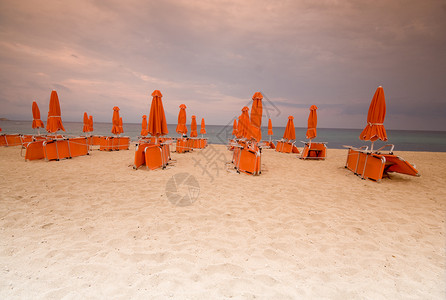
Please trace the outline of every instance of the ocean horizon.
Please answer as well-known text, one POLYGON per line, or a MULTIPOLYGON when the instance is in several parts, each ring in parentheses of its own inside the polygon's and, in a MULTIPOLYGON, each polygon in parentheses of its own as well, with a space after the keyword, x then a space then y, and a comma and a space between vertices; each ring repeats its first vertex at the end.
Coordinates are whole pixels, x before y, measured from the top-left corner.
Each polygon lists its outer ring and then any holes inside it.
MULTIPOLYGON (((446 131, 406 130, 398 130, 386 129, 388 137, 388 142, 376 141, 374 144, 374 150, 386 144, 391 144, 395 145, 395 151, 416 151, 439 152, 446 152, 446 131)), ((318 136, 312 141, 321 142, 326 142, 328 148, 341 149, 346 145, 357 147, 364 146, 370 146, 371 142, 359 140, 359 135, 363 129, 327 128, 317 128, 317 132, 318 136)), ((227 144, 228 139, 232 138, 232 123, 229 125, 206 125, 207 134, 202 137, 208 138, 208 143, 213 144, 227 144)), ((37 134, 37 130, 32 128, 32 121, 10 120, 0 120, 1 134, 37 134)), ((58 132, 67 136, 84 136, 82 122, 64 122, 65 132, 60 131, 58 132)), ((129 136, 133 142, 137 141, 141 130, 141 123, 123 123, 124 132, 122 136, 129 136)), ((110 123, 95 122, 92 135, 112 136, 111 130, 112 126, 110 123)), ((305 141, 306 128, 296 127, 296 146, 301 148, 304 144, 299 141, 305 141)), ((280 140, 286 127, 273 127, 273 133, 270 140, 280 140)), ((175 137, 180 136, 175 132, 176 124, 168 124, 169 134, 166 136, 175 137)), ((270 138, 267 134, 267 127, 262 127, 262 140, 269 140, 270 138)), ((46 129, 40 129, 41 134, 47 134, 46 129)), ((190 133, 190 124, 187 124, 188 128, 190 133)), ((198 132, 200 127, 198 123, 198 132)))

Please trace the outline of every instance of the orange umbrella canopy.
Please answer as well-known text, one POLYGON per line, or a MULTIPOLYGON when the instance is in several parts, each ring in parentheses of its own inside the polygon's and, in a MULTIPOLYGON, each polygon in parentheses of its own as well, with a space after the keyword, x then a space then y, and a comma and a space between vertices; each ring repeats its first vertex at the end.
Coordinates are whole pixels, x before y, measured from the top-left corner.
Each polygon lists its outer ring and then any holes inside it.
POLYGON ((237 134, 237 126, 238 128, 237 124, 237 120, 235 119, 234 119, 233 126, 232 135, 236 136, 237 134))
POLYGON ((293 122, 294 117, 293 116, 289 116, 288 119, 283 137, 283 139, 288 140, 294 140, 295 138, 295 133, 294 120, 293 122))
POLYGON ((121 116, 119 119, 119 129, 120 133, 124 133, 123 125, 123 121, 121 116))
POLYGON ((253 95, 252 99, 253 101, 251 111, 251 127, 252 125, 251 132, 252 136, 255 140, 260 141, 261 139, 261 127, 262 115, 263 111, 262 104, 263 95, 259 92, 257 92, 253 95))
POLYGON ((312 140, 310 139, 314 139, 317 135, 317 129, 316 131, 317 123, 317 114, 316 110, 318 109, 317 106, 313 105, 310 108, 310 112, 308 120, 308 125, 306 134, 306 138, 312 140))
POLYGON ((383 124, 385 118, 386 112, 386 108, 384 92, 382 86, 379 86, 376 91, 372 99, 368 112, 367 121, 367 125, 361 133, 359 138, 362 140, 368 140, 373 142, 379 139, 383 141, 387 141, 387 136, 385 128, 383 124))
POLYGON ((202 118, 201 123, 200 130, 200 134, 206 134, 205 123, 204 118, 202 118))
POLYGON ((148 132, 153 136, 159 137, 168 134, 168 132, 165 114, 162 101, 162 95, 159 90, 155 90, 152 94, 153 99, 152 100, 151 106, 148 123, 148 132))
POLYGON ((249 108, 245 106, 242 110, 242 114, 240 115, 238 124, 237 129, 237 137, 241 138, 242 137, 247 138, 245 139, 250 139, 252 135, 250 120, 249 115, 249 108))
POLYGON ((273 135, 273 132, 271 119, 269 119, 268 122, 268 135, 273 135))
POLYGON ((40 118, 40 111, 38 106, 36 102, 34 101, 33 100, 32 107, 33 118, 32 127, 33 129, 38 128, 43 128, 44 126, 44 125, 40 118))
POLYGON ((141 133, 140 132, 141 136, 147 136, 148 134, 147 125, 148 127, 147 122, 147 116, 145 115, 142 116, 141 133))
POLYGON ((198 136, 197 127, 196 116, 194 115, 192 116, 191 127, 191 131, 190 136, 192 137, 196 137, 198 136))
POLYGON ((115 106, 116 107, 113 107, 112 127, 112 131, 110 131, 114 134, 120 134, 119 121, 120 123, 119 110, 120 110, 119 107, 115 106))
POLYGON ((85 111, 83 117, 83 132, 90 132, 90 127, 88 115, 85 111))
POLYGON ((49 107, 48 117, 46 129, 49 133, 54 133, 58 131, 58 130, 62 130, 65 131, 65 130, 62 123, 60 105, 58 97, 57 92, 53 90, 51 93, 49 107))
POLYGON ((89 117, 89 131, 92 132, 94 130, 93 125, 93 117, 91 114, 89 117))
POLYGON ((180 109, 178 117, 178 122, 177 126, 176 131, 178 134, 186 134, 188 131, 186 125, 186 106, 185 104, 181 104, 179 107, 180 109))

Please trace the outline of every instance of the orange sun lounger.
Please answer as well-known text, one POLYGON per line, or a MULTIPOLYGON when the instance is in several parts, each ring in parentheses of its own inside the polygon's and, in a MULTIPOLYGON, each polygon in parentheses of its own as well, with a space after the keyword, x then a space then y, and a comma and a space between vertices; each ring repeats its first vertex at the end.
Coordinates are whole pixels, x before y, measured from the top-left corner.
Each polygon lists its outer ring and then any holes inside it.
POLYGON ((40 159, 53 160, 57 160, 75 157, 84 155, 88 155, 89 147, 86 137, 79 137, 77 138, 51 139, 42 140, 38 140, 33 142, 28 143, 26 147, 25 160, 35 160, 40 159))
POLYGON ((193 147, 194 140, 189 138, 178 138, 176 141, 176 150, 174 150, 178 153, 183 153, 191 151, 193 147))
POLYGON ((239 172, 243 172, 247 174, 254 175, 259 175, 261 172, 261 149, 256 146, 254 147, 249 147, 235 146, 233 154, 233 162, 238 173, 239 172))
POLYGON ((277 144, 275 149, 277 152, 288 153, 300 153, 298 149, 294 144, 295 142, 280 140, 281 141, 277 141, 277 144))
POLYGON ((130 141, 130 137, 123 137, 103 136, 101 137, 100 138, 100 146, 99 150, 104 151, 112 151, 125 150, 129 150, 130 141))
POLYGON ((98 136, 95 135, 87 137, 87 141, 90 146, 99 146, 101 145, 101 141, 103 137, 102 136, 98 136))
POLYGON ((261 141, 257 144, 263 149, 276 149, 276 147, 272 141, 261 141))
POLYGON ((207 139, 203 138, 189 138, 190 142, 191 148, 196 149, 204 149, 207 145, 207 139))
POLYGON ((326 158, 326 154, 327 148, 325 143, 314 142, 308 143, 310 142, 304 142, 304 147, 301 154, 301 159, 306 159, 325 160, 326 158))
POLYGON ((23 145, 23 136, 19 134, 3 134, 1 135, 0 136, 0 146, 16 146, 23 145))
POLYGON ((380 182, 384 175, 393 172, 414 176, 421 176, 414 166, 398 156, 393 155, 393 145, 387 145, 375 152, 367 151, 367 147, 356 148, 349 146, 344 146, 348 148, 348 154, 345 167, 363 179, 369 179, 380 182), (392 150, 387 154, 383 154, 379 151, 388 146, 392 146, 392 150))
POLYGON ((143 165, 146 165, 148 169, 153 170, 159 168, 165 168, 170 160, 170 153, 169 144, 155 144, 143 143, 138 145, 137 146, 135 152, 134 169, 137 169, 143 165))

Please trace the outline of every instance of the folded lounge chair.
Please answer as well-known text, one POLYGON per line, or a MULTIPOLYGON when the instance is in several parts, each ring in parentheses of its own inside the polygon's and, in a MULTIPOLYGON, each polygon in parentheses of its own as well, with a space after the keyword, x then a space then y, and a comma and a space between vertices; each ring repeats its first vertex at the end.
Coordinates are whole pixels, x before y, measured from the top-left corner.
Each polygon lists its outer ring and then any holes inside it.
POLYGON ((284 139, 277 141, 277 146, 276 144, 275 149, 277 152, 288 153, 300 153, 298 149, 295 145, 295 141, 293 142, 292 142, 288 140, 282 140, 284 139))
POLYGON ((369 179, 380 182, 384 175, 393 172, 414 176, 420 176, 420 175, 415 166, 409 163, 402 158, 393 154, 394 145, 387 145, 375 151, 368 151, 368 147, 364 146, 360 148, 355 148, 351 146, 343 146, 349 149, 345 167, 363 179, 369 179), (385 148, 389 147, 390 149, 387 153, 383 153, 385 148))
POLYGON ((191 148, 196 149, 202 149, 206 147, 207 145, 207 138, 189 138, 190 142, 191 148))
POLYGON ((304 143, 304 147, 301 153, 301 159, 306 159, 325 160, 326 158, 326 154, 327 150, 326 143, 318 142, 313 142, 309 141, 311 142, 302 142, 304 143))
POLYGON ((153 144, 145 143, 141 143, 136 146, 134 165, 134 169, 137 169, 143 165, 146 165, 148 169, 154 170, 158 168, 162 168, 164 169, 167 165, 170 158, 170 149, 168 143, 153 144))
POLYGON ((125 136, 125 137, 120 136, 116 137, 110 136, 104 136, 100 138, 100 146, 99 150, 104 151, 112 151, 125 150, 129 150, 130 141, 130 137, 125 136))
POLYGON ((235 168, 238 172, 243 172, 247 174, 254 175, 259 175, 261 172, 261 149, 257 145, 253 143, 254 144, 248 144, 245 146, 239 144, 234 146, 233 157, 233 161, 235 168))
POLYGON ((49 138, 45 140, 38 140, 31 142, 26 145, 26 149, 25 158, 26 161, 31 160, 44 159, 48 161, 51 160, 57 160, 70 158, 89 154, 89 146, 86 137, 79 137, 75 138, 71 138, 53 139, 49 138))
POLYGON ((23 145, 22 139, 22 135, 18 134, 4 134, 0 135, 0 146, 16 146, 23 145))
POLYGON ((187 143, 188 143, 187 140, 189 139, 185 138, 177 138, 176 141, 176 147, 175 151, 178 153, 184 153, 189 151, 187 143))

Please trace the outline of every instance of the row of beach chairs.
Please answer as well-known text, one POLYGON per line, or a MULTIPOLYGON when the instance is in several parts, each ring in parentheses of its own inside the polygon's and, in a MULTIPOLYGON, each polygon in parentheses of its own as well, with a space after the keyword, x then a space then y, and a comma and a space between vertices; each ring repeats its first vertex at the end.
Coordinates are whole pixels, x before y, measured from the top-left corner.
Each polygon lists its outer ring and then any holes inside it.
MULTIPOLYGON (((119 137, 95 136, 66 138, 60 135, 39 136, 15 134, 1 134, 0 139, 0 146, 22 146, 22 150, 25 149, 25 161, 43 159, 48 160, 60 160, 84 155, 88 155, 93 146, 97 146, 98 150, 106 151, 129 150, 130 137, 119 137)), ((236 171, 252 175, 261 175, 261 158, 262 148, 274 148, 277 152, 301 154, 300 158, 305 159, 325 159, 327 150, 326 143, 304 142, 304 148, 300 153, 294 142, 281 140, 276 143, 262 141, 258 143, 242 140, 231 140, 228 147, 233 151, 232 162, 236 171)), ((393 154, 394 145, 387 145, 375 151, 370 151, 366 146, 359 148, 348 146, 348 153, 345 167, 363 179, 370 179, 379 182, 387 173, 394 172, 414 176, 420 176, 416 167, 400 157, 393 154)), ((138 141, 135 153, 134 169, 137 169, 144 165, 149 169, 165 168, 171 159, 170 154, 170 146, 174 144, 176 153, 184 153, 196 149, 204 149, 207 145, 207 139, 193 138, 162 138, 156 139, 152 137, 143 138, 138 141)))
POLYGON ((51 160, 57 160, 71 158, 84 155, 88 155, 93 146, 97 146, 99 150, 104 151, 129 150, 130 138, 118 136, 116 137, 98 136, 78 137, 65 137, 61 135, 38 135, 4 134, 0 136, 0 146, 22 146, 22 150, 25 150, 25 160, 36 160, 40 159, 51 160))

